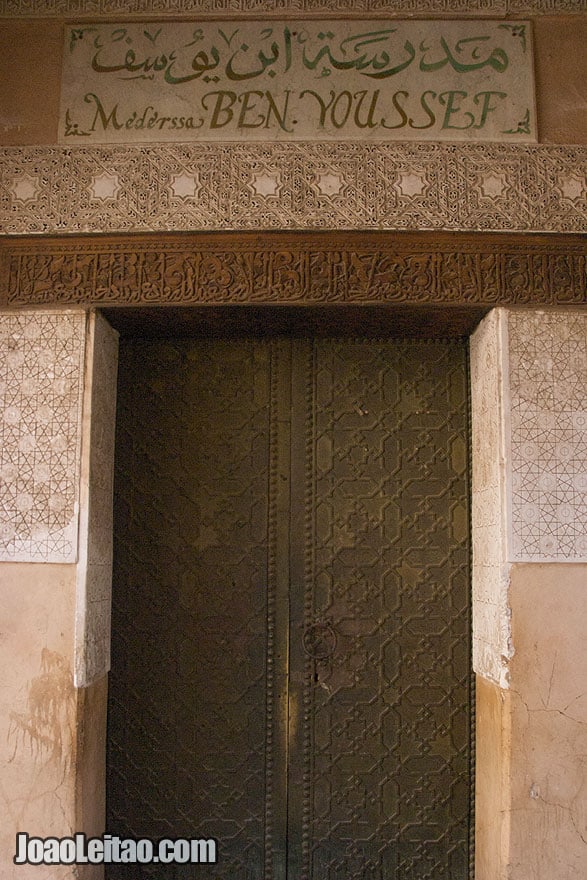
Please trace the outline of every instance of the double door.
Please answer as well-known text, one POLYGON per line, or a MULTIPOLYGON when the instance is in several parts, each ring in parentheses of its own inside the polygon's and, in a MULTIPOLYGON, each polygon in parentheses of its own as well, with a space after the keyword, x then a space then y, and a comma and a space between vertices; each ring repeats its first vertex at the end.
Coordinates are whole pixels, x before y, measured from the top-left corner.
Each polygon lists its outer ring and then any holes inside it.
MULTIPOLYGON (((460 340, 248 339, 129 341, 121 346, 117 448, 112 669, 109 695, 108 830, 120 836, 217 838, 218 865, 165 867, 165 878, 203 877, 230 880, 466 880, 471 797, 470 744, 469 576, 466 351, 460 340)), ((109 877, 161 877, 161 867, 110 868, 109 877)))

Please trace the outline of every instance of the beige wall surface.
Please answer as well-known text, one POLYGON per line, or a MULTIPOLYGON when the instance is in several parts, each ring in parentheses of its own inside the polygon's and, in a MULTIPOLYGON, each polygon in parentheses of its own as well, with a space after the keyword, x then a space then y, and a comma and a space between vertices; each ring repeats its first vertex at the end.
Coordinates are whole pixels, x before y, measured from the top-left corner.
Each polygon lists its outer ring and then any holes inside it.
POLYGON ((513 566, 510 590, 514 655, 511 665, 511 811, 515 818, 511 825, 509 870, 512 880, 575 880, 587 876, 587 653, 585 636, 587 616, 587 564, 521 565, 513 566))
POLYGON ((511 691, 503 689, 481 676, 476 677, 476 731, 475 810, 475 854, 476 880, 501 880, 501 866, 507 864, 508 852, 509 804, 508 800, 511 751, 510 711, 511 691))
POLYGON ((509 597, 511 605, 514 655, 510 662, 511 690, 503 690, 481 678, 477 678, 477 723, 476 830, 477 880, 577 880, 587 875, 587 652, 585 646, 585 622, 587 618, 587 564, 518 564, 512 567, 509 597))
MULTIPOLYGON (((60 93, 63 22, 49 20, 6 20, 0 23, 0 145, 44 145, 56 143, 60 93)), ((587 40, 587 16, 540 16, 533 21, 538 121, 538 140, 543 143, 578 144, 587 142, 587 54, 584 50, 587 40)))
POLYGON ((3 879, 34 880, 58 880, 71 876, 71 867, 13 865, 16 832, 27 832, 33 836, 68 836, 75 830, 76 729, 77 719, 76 694, 73 684, 73 632, 76 574, 76 565, 4 563, 0 567, 0 605, 2 612, 0 631, 0 763, 2 769, 0 780, 0 875, 3 879))

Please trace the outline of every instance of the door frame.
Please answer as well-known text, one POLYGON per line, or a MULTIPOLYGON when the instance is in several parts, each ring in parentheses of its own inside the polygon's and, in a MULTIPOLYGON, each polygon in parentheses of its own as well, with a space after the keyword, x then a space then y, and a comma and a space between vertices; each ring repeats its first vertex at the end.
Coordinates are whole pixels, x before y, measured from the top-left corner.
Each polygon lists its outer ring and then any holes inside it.
MULTIPOLYGON (((243 233, 101 236, 7 237, 0 242, 0 307, 11 310, 77 308, 89 311, 108 309, 108 319, 132 323, 134 313, 142 312, 153 329, 166 317, 179 328, 189 326, 189 315, 198 306, 210 315, 215 308, 290 304, 297 309, 330 305, 338 311, 356 307, 365 313, 378 306, 401 333, 452 335, 457 327, 459 335, 470 335, 485 314, 500 305, 532 309, 584 307, 587 284, 587 242, 584 236, 561 234, 554 235, 338 232, 334 233, 243 233), (303 296, 308 277, 315 284, 313 297, 303 296)), ((92 724, 103 725, 105 718, 103 677, 86 691, 78 726, 83 728, 85 710, 92 711, 92 724)), ((92 756, 88 776, 96 781, 99 794, 104 767, 99 754, 92 756)), ((476 807, 479 825, 492 823, 491 798, 484 798, 481 811, 476 807)), ((491 737, 493 718, 478 715, 478 738, 491 737)), ((499 787, 500 766, 484 767, 484 782, 499 787)))

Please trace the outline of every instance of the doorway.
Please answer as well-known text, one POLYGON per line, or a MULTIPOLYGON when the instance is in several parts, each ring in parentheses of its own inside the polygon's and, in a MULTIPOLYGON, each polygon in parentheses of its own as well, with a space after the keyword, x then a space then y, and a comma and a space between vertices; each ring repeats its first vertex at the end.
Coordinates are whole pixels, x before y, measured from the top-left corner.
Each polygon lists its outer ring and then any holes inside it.
MULTIPOLYGON (((109 704, 108 829, 122 837, 217 837, 220 857, 216 867, 168 867, 164 876, 297 880, 466 880, 471 816, 471 709, 468 484, 468 408, 466 346, 461 340, 252 338, 128 341, 121 343, 116 488, 112 667, 109 704)), ((125 865, 124 877, 157 877, 159 871, 141 866, 133 876, 125 865)))

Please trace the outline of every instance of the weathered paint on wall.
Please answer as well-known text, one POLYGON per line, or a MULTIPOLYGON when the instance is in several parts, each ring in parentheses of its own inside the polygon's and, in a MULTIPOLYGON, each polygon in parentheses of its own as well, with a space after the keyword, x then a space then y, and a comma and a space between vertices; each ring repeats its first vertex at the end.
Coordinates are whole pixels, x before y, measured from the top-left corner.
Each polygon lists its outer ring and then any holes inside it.
POLYGON ((10 542, 0 565, 0 667, 5 671, 0 681, 0 723, 4 728, 0 748, 0 805, 4 818, 0 826, 0 874, 4 877, 33 878, 42 870, 44 880, 101 877, 101 867, 88 866, 73 875, 70 867, 12 865, 17 833, 26 832, 33 836, 70 836, 78 830, 101 835, 104 829, 104 749, 106 706, 106 673, 109 667, 112 524, 111 515, 117 336, 102 317, 80 310, 7 312, 0 316, 4 360, 16 352, 18 359, 10 362, 10 388, 4 388, 4 398, 10 391, 20 406, 8 407, 11 445, 21 469, 3 470, 3 492, 7 498, 17 497, 24 479, 33 480, 29 493, 33 516, 4 524, 16 526, 16 537, 30 534, 36 540, 22 543, 19 562, 10 561, 10 542), (46 539, 54 519, 52 499, 59 491, 81 501, 81 517, 76 504, 73 546, 61 555, 72 564, 52 564, 54 553, 46 539), (75 677, 78 684, 97 683, 87 690, 76 690, 75 677), (29 560, 22 557, 28 546, 29 560))

